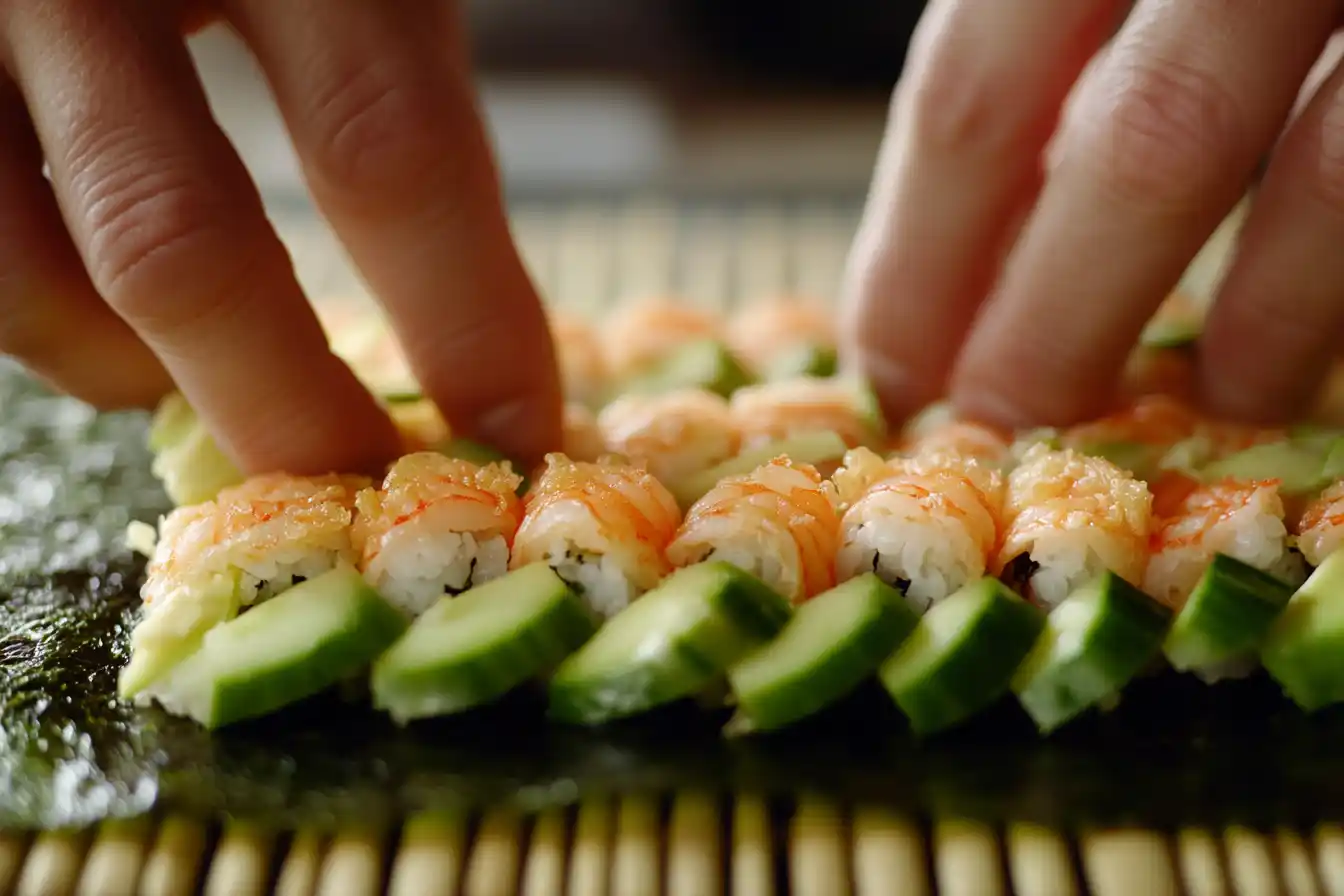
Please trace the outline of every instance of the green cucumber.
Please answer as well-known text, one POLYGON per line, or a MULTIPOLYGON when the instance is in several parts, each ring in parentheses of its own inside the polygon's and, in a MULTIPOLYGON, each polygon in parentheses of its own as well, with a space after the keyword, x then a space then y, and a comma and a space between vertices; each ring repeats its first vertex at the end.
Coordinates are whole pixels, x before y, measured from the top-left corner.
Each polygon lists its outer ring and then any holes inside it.
POLYGON ((1076 590, 1048 614, 1044 631, 1012 680, 1012 689, 1041 732, 1047 734, 1085 711, 1112 699, 1159 653, 1172 611, 1109 570, 1076 590))
POLYGON ((1321 478, 1328 483, 1332 483, 1344 477, 1344 438, 1339 438, 1329 445, 1322 465, 1321 478))
POLYGON ((160 481, 166 493, 176 506, 186 506, 213 500, 222 489, 240 484, 246 479, 231 460, 220 448, 207 429, 198 422, 181 434, 179 439, 156 453, 151 463, 151 471, 160 481))
POLYGON ((190 594, 171 598, 167 604, 147 610, 133 631, 131 657, 118 676, 118 696, 123 699, 132 699, 146 690, 198 650, 205 636, 210 630, 235 618, 240 610, 238 571, 214 576, 198 585, 190 594))
POLYGON ((354 568, 344 565, 306 581, 210 630, 203 638, 200 648, 151 689, 153 697, 171 712, 189 717, 211 729, 267 714, 318 693, 361 672, 402 635, 407 623, 403 615, 373 591, 354 568))
POLYGON ((738 389, 753 382, 754 378, 723 343, 709 338, 688 343, 625 382, 618 393, 656 394, 680 389, 701 388, 726 397, 738 389))
POLYGON ((636 714, 703 692, 736 662, 777 635, 792 614, 788 603, 766 584, 726 562, 713 561, 680 569, 609 620, 592 639, 560 665, 550 683, 550 716, 562 722, 592 725, 636 714))
POLYGON ((917 625, 919 618, 897 591, 881 581, 874 573, 865 573, 815 597, 801 605, 777 638, 730 669, 727 675, 739 709, 725 731, 730 734, 775 730, 804 718, 843 698, 873 673, 917 625))
POLYGON ((1344 702, 1344 551, 1337 551, 1326 558, 1291 599, 1271 627, 1261 650, 1261 661, 1268 672, 1281 686, 1288 697, 1306 712, 1313 712, 1332 704, 1344 702))
POLYGON ((832 377, 837 371, 838 358, 836 350, 829 346, 804 343, 787 349, 771 360, 765 371, 765 379, 770 380, 780 380, 801 377, 832 377))
POLYGON ((1252 446, 1207 465, 1201 472, 1201 477, 1210 482, 1223 479, 1248 480, 1280 480, 1280 491, 1287 495, 1305 495, 1320 491, 1332 480, 1324 475, 1326 452, 1304 443, 1283 441, 1252 446))
POLYGON ((587 641, 597 631, 597 622, 580 599, 559 576, 544 563, 531 564, 453 597, 445 597, 420 616, 393 646, 375 662, 370 680, 374 707, 387 711, 399 725, 414 719, 454 713, 494 701, 525 682, 553 668, 587 641))
POLYGON ((799 463, 818 464, 828 461, 842 459, 849 447, 837 433, 828 430, 801 434, 778 440, 747 450, 710 468, 670 484, 670 490, 681 506, 687 508, 719 483, 723 478, 747 474, 776 457, 783 455, 799 463))
POLYGON ((968 584, 929 609, 911 635, 879 671, 882 682, 910 722, 913 732, 922 735, 953 727, 990 705, 1009 690, 1014 672, 1031 651, 1045 624, 1045 615, 995 578, 986 577, 968 584))
POLYGON ((161 400, 152 417, 148 428, 147 443, 151 452, 158 453, 181 441, 198 423, 198 419, 193 409, 182 394, 178 392, 172 392, 161 400))
POLYGON ((1216 554, 1173 622, 1164 644, 1164 653, 1174 670, 1200 673, 1207 678, 1217 677, 1222 669, 1239 665, 1254 656, 1272 625, 1292 596, 1293 588, 1276 577, 1224 554, 1216 554))

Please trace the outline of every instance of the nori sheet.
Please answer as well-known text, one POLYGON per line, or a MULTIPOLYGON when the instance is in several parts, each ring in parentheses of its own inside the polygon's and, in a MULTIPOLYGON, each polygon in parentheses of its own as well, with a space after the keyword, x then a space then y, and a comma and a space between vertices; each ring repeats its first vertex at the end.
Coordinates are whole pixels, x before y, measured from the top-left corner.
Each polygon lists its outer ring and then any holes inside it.
POLYGON ((273 825, 324 827, 392 821, 418 809, 472 809, 506 802, 524 809, 576 801, 585 795, 671 791, 691 787, 785 795, 808 791, 861 802, 883 802, 916 814, 1064 825, 1299 824, 1344 818, 1344 710, 1304 716, 1265 677, 1211 686, 1169 673, 1138 681, 1115 712, 1085 719, 1044 740, 1010 699, 959 731, 920 742, 909 733, 892 703, 874 687, 806 725, 776 736, 728 743, 718 733, 724 715, 685 705, 595 732, 548 725, 535 694, 524 694, 472 715, 399 729, 358 702, 329 695, 272 718, 211 735, 188 722, 117 702, 114 686, 144 569, 121 542, 127 520, 154 520, 168 505, 149 472, 143 414, 97 415, 74 401, 52 396, 0 359, 0 827, 52 829, 169 808, 210 817, 257 818, 273 825))

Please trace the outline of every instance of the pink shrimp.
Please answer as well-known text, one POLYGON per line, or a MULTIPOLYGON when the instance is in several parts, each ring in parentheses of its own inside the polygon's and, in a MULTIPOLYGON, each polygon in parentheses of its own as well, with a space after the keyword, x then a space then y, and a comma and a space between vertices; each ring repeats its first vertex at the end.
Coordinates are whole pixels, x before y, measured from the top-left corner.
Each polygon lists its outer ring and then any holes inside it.
POLYGON ((1336 480, 1307 505, 1298 522, 1296 544, 1308 562, 1313 566, 1319 566, 1344 543, 1344 479, 1336 480))
POLYGON ((647 463, 649 470, 663 482, 672 483, 684 476, 707 469, 734 456, 740 446, 740 435, 725 399, 706 390, 692 389, 653 395, 629 394, 607 405, 598 416, 598 425, 609 451, 647 463))
POLYGON ((745 387, 736 391, 730 400, 730 410, 742 435, 743 448, 755 447, 776 440, 809 432, 832 431, 841 437, 849 447, 879 444, 881 436, 862 405, 857 391, 852 384, 830 379, 800 377, 745 387))
POLYGON ((795 299, 755 302, 737 313, 729 323, 727 334, 728 345, 735 355, 756 371, 764 371, 785 352, 803 346, 811 346, 834 349, 836 343, 834 314, 818 303, 795 299))
POLYGON ((645 468, 606 457, 595 463, 576 462, 559 452, 546 456, 545 466, 524 499, 524 517, 513 544, 512 567, 517 568, 536 562, 546 562, 582 593, 593 609, 604 616, 612 615, 655 584, 671 569, 665 553, 682 517, 674 496, 645 468))
POLYGON ((986 425, 968 421, 953 420, 933 427, 907 441, 904 446, 905 452, 914 455, 933 453, 945 453, 978 460, 987 464, 1000 464, 1007 458, 1010 447, 1010 439, 998 431, 986 425))
POLYGON ((684 345, 701 340, 718 338, 722 324, 719 316, 707 310, 667 300, 651 300, 628 305, 614 315, 603 327, 603 342, 606 360, 611 373, 617 376, 632 376, 666 357, 684 345))
POLYGON ((1289 552, 1283 505, 1276 481, 1231 481, 1200 483, 1178 474, 1168 474, 1154 484, 1155 508, 1161 513, 1150 539, 1150 556, 1143 582, 1144 590, 1176 609, 1181 608, 1215 554, 1222 553, 1260 569, 1289 578, 1300 572, 1300 562, 1289 552))
POLYGON ((597 332, 587 320, 553 308, 548 310, 549 325, 555 347, 565 397, 570 401, 585 404, 597 402, 607 387, 609 372, 597 332))
POLYGON ((679 567, 711 559, 726 560, 763 579, 793 603, 802 603, 835 583, 834 560, 839 544, 839 517, 816 468, 779 456, 746 475, 725 478, 692 506, 667 551, 670 562, 679 567))

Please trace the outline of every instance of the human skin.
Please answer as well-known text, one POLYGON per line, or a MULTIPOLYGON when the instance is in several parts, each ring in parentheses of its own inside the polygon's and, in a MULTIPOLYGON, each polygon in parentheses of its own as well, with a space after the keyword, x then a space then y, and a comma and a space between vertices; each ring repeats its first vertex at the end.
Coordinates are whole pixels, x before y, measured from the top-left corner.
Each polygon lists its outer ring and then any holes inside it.
MULTIPOLYGON (((211 116, 183 36, 221 18, 245 40, 270 82, 316 202, 386 311, 419 380, 457 430, 530 461, 560 444, 561 392, 544 313, 511 239, 475 98, 459 9, 448 0, 106 0, 0 0, 0 348, 58 387, 101 407, 146 406, 179 387, 243 469, 306 472, 373 468, 398 450, 393 426, 346 366, 331 353, 244 167, 211 116)), ((1254 419, 1282 418, 1306 403, 1331 358, 1344 316, 1344 73, 1322 52, 1340 19, 1337 0, 1142 0, 1115 33, 1130 3, 1120 0, 932 0, 892 100, 889 127, 843 288, 846 351, 868 375, 893 421, 948 393, 965 414, 1002 424, 1065 423, 1100 411, 1143 325, 1268 154, 1271 161, 1200 350, 1202 395, 1214 411, 1254 419)))

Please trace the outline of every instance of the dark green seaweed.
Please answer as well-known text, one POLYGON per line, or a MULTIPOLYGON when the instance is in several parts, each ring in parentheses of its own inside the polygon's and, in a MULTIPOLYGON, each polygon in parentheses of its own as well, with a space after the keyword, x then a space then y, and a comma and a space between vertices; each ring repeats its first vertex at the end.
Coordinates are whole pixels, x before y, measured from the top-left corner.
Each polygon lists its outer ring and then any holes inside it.
POLYGON ((128 519, 153 520, 167 505, 149 473, 142 415, 94 415, 75 402, 53 398, 0 360, 0 821, 0 827, 51 828, 169 808, 212 817, 258 817, 275 824, 325 827, 433 808, 469 808, 506 803, 525 809, 572 802, 589 793, 658 792, 695 787, 786 795, 807 790, 865 802, 880 801, 917 813, 1064 825, 1138 823, 1155 826, 1230 823, 1269 825, 1344 819, 1344 711, 1306 717, 1265 677, 1211 686, 1169 673, 1137 681, 1113 713, 1084 717, 1045 740, 1010 699, 957 731, 923 741, 912 738, 892 702, 875 686, 797 727, 769 737, 724 740, 717 729, 727 715, 687 704, 595 731, 548 724, 537 694, 520 694, 491 709, 401 729, 359 704, 326 695, 277 716, 209 735, 189 722, 117 702, 114 688, 144 569, 121 544, 128 519))

